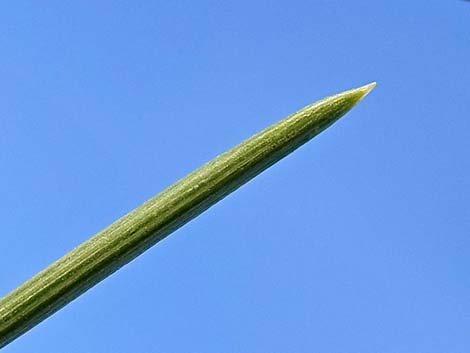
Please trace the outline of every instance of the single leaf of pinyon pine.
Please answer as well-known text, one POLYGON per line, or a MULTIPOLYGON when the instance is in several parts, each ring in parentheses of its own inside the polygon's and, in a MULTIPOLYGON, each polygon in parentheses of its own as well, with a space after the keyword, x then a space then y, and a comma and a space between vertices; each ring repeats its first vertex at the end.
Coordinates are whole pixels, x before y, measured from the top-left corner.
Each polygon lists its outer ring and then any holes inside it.
POLYGON ((169 187, 92 237, 15 289, 0 300, 0 347, 4 346, 33 327, 168 235, 195 217, 279 160, 293 151, 329 126, 348 111, 376 86, 372 83, 367 85, 325 98, 304 108, 260 132, 233 148, 215 158, 169 187))

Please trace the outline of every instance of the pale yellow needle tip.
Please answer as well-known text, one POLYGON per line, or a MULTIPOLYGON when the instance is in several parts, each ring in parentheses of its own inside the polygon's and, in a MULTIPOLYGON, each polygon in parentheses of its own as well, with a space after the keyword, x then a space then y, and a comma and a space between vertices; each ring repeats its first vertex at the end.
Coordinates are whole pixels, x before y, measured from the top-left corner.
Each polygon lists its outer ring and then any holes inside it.
POLYGON ((360 99, 362 99, 366 96, 375 88, 377 84, 376 82, 371 82, 373 83, 370 83, 361 87, 357 88, 358 91, 361 92, 362 96, 360 99))

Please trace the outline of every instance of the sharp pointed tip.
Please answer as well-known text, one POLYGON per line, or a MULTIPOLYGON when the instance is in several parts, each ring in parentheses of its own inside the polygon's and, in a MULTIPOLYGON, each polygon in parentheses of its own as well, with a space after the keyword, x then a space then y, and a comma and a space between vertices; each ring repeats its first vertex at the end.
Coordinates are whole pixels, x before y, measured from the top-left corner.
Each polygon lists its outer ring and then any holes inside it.
POLYGON ((359 99, 363 99, 366 96, 376 87, 377 83, 375 81, 360 87, 356 89, 357 91, 361 93, 361 98, 359 99))
POLYGON ((351 108, 358 103, 374 89, 376 85, 376 82, 371 82, 371 83, 352 89, 349 90, 339 94, 339 96, 344 96, 348 97, 348 99, 352 104, 350 108, 351 108))
POLYGON ((344 110, 341 114, 342 115, 351 109, 357 104, 375 88, 376 83, 375 81, 368 84, 352 89, 343 92, 333 96, 326 98, 327 102, 329 99, 342 101, 342 103, 344 110))
MULTIPOLYGON (((375 81, 368 84, 335 94, 313 103, 301 109, 298 113, 302 112, 304 114, 300 114, 308 119, 329 121, 330 125, 349 111, 374 89, 377 83, 375 81)), ((287 117, 291 119, 291 116, 287 117)))

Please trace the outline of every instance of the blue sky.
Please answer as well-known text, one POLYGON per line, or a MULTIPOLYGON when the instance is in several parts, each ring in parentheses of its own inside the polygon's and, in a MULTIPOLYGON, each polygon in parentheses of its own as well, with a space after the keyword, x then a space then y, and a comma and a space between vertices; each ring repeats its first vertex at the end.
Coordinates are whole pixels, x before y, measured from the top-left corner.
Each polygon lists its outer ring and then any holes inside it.
POLYGON ((275 121, 324 96, 377 80, 378 86, 363 102, 335 125, 4 349, 4 352, 197 352, 460 353, 470 350, 470 207, 470 128, 470 3, 458 0, 376 1, 113 1, 47 2, 17 1, 0 4, 0 221, 1 225, 0 295, 4 294, 108 224, 204 162, 275 121))

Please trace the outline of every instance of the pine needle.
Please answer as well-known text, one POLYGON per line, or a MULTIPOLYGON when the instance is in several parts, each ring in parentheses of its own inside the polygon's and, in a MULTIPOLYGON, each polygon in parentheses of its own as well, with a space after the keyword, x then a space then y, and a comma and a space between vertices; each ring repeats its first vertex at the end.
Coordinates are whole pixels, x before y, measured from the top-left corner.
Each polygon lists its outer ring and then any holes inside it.
POLYGON ((324 99, 308 106, 269 127, 205 164, 104 229, 25 282, 0 300, 0 347, 3 347, 39 323, 130 261, 220 200, 327 128, 348 111, 375 87, 375 82, 324 99))

